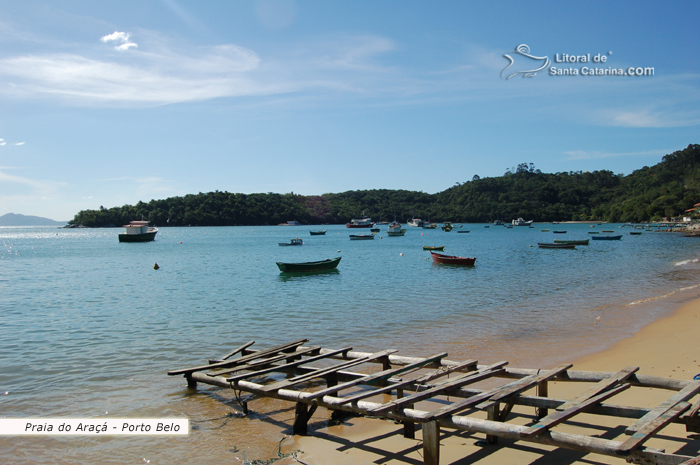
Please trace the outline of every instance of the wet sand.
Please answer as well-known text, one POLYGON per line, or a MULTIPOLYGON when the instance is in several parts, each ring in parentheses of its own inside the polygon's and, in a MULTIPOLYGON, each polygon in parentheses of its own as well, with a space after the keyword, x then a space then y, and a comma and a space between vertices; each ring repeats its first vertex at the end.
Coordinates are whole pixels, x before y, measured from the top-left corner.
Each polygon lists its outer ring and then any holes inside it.
MULTIPOLYGON (((688 380, 700 372, 700 298, 687 303, 671 315, 651 323, 632 336, 603 351, 574 361, 574 370, 598 371, 618 371, 627 366, 640 366, 640 374, 688 380)), ((308 465, 335 464, 423 464, 421 430, 416 431, 416 440, 403 438, 401 426, 389 421, 375 419, 353 418, 340 425, 317 429, 305 437, 292 437, 285 441, 283 449, 289 451, 298 450, 297 458, 308 465)), ((485 465, 522 464, 543 465, 566 464, 626 464, 625 459, 583 453, 523 442, 517 442, 500 439, 498 445, 484 445, 484 435, 443 430, 441 438, 440 464, 480 464, 485 465)), ((576 417, 576 423, 557 426, 557 430, 581 434, 594 434, 607 439, 625 440, 624 429, 634 421, 582 414, 576 417)), ((692 456, 700 455, 700 437, 686 432, 684 426, 671 424, 646 443, 647 447, 664 448, 668 452, 692 456)), ((633 387, 613 398, 615 404, 655 407, 672 395, 673 391, 633 387)), ((590 384, 550 383, 549 396, 560 398, 571 398, 590 384)), ((527 425, 532 417, 532 412, 523 410, 521 418, 517 407, 513 413, 516 417, 514 422, 527 425)), ((299 463, 295 460, 288 463, 299 463)))

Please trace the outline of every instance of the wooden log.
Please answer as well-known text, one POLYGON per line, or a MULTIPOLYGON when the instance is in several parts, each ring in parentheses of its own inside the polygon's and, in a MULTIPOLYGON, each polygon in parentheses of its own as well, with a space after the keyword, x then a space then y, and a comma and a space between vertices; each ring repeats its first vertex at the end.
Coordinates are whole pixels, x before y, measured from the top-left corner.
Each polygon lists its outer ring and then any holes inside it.
POLYGON ((317 346, 315 347, 311 347, 296 351, 292 354, 281 354, 259 360, 252 361, 241 365, 237 365, 219 370, 206 373, 210 376, 220 376, 238 371, 251 370, 255 370, 261 367, 273 364, 274 363, 292 358, 291 356, 295 357, 313 353, 318 351, 321 348, 317 346))
POLYGON ((363 358, 356 359, 327 368, 315 371, 308 374, 300 375, 290 379, 277 382, 265 387, 264 391, 272 391, 293 386, 293 385, 308 381, 312 379, 321 377, 324 375, 371 361, 382 357, 386 357, 389 353, 396 352, 396 350, 385 350, 363 358))
POLYGON ((626 380, 640 369, 638 367, 628 366, 619 372, 599 382, 575 398, 557 408, 560 410, 566 410, 577 404, 578 404, 607 390, 613 386, 626 380))
POLYGON ((350 381, 312 393, 311 398, 317 398, 336 393, 342 390, 347 389, 362 384, 366 384, 370 385, 379 380, 383 381, 400 374, 423 367, 440 359, 448 355, 445 352, 428 357, 424 360, 400 367, 382 371, 378 373, 370 375, 350 381))
POLYGON ((503 370, 502 366, 508 362, 501 362, 487 367, 478 371, 453 379, 448 382, 403 398, 395 400, 367 412, 371 415, 381 415, 388 411, 396 409, 403 405, 416 403, 442 393, 447 390, 456 387, 462 386, 480 381, 492 377, 503 370))
POLYGON ((566 410, 556 412, 544 418, 534 425, 530 427, 525 431, 521 433, 521 437, 528 437, 537 435, 542 433, 548 429, 559 424, 576 415, 585 411, 592 406, 629 388, 630 384, 624 384, 585 400, 577 404, 573 404, 566 410))
POLYGON ((190 368, 173 370, 168 372, 170 376, 201 371, 208 370, 215 368, 235 365, 250 361, 261 357, 279 352, 302 345, 304 342, 308 342, 308 339, 302 339, 277 346, 264 350, 258 351, 248 355, 232 360, 228 360, 217 363, 194 367, 190 368))
POLYGON ((633 449, 638 447, 653 436, 657 432, 683 413, 690 408, 690 404, 686 402, 680 402, 662 414, 658 416, 651 421, 647 423, 636 432, 626 441, 618 447, 618 451, 623 454, 629 453, 633 449))
POLYGON ((625 433, 629 435, 633 435, 647 424, 651 422, 656 418, 666 413, 677 404, 681 402, 684 402, 696 395, 700 390, 700 382, 695 381, 689 384, 681 390, 659 406, 653 409, 634 424, 630 426, 626 429, 625 433))
MULTIPOLYGON (((227 381, 232 382, 247 378, 256 377, 272 372, 279 371, 280 366, 274 366, 272 367, 227 378, 227 381)), ((293 362, 284 364, 284 368, 291 368, 306 364, 315 361, 329 357, 329 354, 325 354, 321 355, 318 355, 293 362)), ((343 352, 349 350, 350 348, 336 350, 335 353, 343 352)), ((314 349, 310 347, 309 351, 313 351, 314 349)), ((299 352, 295 353, 299 355, 299 352)))
POLYGON ((256 341, 252 340, 247 343, 235 349, 231 352, 223 357, 222 357, 221 361, 222 361, 226 360, 240 352, 241 352, 254 344, 255 342, 256 341))
POLYGON ((440 430, 440 426, 437 421, 430 421, 432 422, 423 423, 422 427, 423 443, 423 453, 424 465, 439 465, 440 430))

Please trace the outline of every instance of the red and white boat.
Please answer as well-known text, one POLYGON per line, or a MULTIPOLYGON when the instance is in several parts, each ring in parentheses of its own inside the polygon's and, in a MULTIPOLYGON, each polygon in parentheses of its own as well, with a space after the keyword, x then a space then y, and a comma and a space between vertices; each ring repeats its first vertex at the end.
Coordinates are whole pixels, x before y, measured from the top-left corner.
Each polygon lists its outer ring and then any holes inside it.
POLYGON ((444 264, 458 265, 473 266, 475 263, 476 257, 464 257, 439 254, 431 251, 431 256, 434 262, 444 264))

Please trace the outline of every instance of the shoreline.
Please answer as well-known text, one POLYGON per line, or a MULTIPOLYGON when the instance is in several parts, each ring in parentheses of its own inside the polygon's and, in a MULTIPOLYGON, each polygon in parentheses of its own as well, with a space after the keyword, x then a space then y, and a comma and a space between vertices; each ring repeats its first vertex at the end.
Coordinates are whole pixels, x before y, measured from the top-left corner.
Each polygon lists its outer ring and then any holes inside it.
MULTIPOLYGON (((616 372, 627 366, 638 366, 640 374, 689 380, 700 372, 700 338, 696 337, 700 324, 700 295, 683 304, 669 315, 654 320, 629 337, 625 338, 598 352, 581 356, 573 361, 574 370, 616 372)), ((422 463, 421 431, 416 431, 416 440, 403 438, 400 425, 376 419, 353 418, 340 425, 321 428, 305 437, 296 436, 285 440, 285 449, 300 451, 297 458, 308 465, 374 463, 391 464, 422 463)), ((483 447, 483 435, 462 433, 445 430, 441 439, 440 464, 474 463, 483 465, 520 464, 554 465, 559 464, 584 465, 593 463, 626 464, 626 459, 552 448, 531 443, 500 440, 499 445, 483 447)), ((645 446, 663 448, 671 454, 683 446, 683 455, 700 455, 700 437, 685 432, 684 425, 671 424, 645 446), (678 441, 687 437, 694 439, 678 441)), ((666 391, 632 388, 619 397, 624 405, 655 407, 672 395, 673 391, 666 391)), ((553 382, 550 386, 550 395, 560 398, 571 398, 579 390, 571 383, 553 382)), ((612 423, 620 419, 596 417, 596 424, 608 426, 613 429, 620 426, 612 423)), ((629 437, 623 434, 608 438, 622 440, 629 437)), ((577 423, 586 421, 584 414, 576 418, 577 423)), ((570 428, 567 424, 556 428, 570 428)), ((604 435, 606 430, 598 428, 604 435)))

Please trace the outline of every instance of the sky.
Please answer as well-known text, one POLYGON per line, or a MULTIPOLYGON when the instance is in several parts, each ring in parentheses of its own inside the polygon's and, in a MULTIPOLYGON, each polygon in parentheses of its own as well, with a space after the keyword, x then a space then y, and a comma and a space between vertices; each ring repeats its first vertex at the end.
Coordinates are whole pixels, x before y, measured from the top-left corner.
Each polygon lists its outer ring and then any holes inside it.
POLYGON ((521 163, 532 163, 543 172, 611 170, 619 175, 659 163, 664 155, 700 142, 700 66, 697 29, 700 7, 697 1, 538 2, 254 0, 241 1, 137 0, 98 3, 93 0, 0 0, 0 214, 16 213, 69 221, 79 210, 106 208, 204 192, 325 194, 368 189, 403 189, 435 193, 479 177, 497 177, 521 163))

